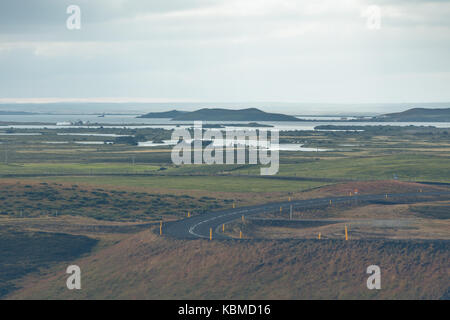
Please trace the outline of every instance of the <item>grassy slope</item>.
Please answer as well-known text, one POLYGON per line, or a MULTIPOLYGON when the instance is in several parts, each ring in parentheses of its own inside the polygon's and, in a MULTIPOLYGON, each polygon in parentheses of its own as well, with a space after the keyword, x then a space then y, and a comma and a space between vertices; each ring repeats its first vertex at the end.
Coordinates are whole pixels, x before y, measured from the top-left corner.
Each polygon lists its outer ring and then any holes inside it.
POLYGON ((27 286, 13 294, 10 298, 59 298, 63 299, 106 298, 201 299, 240 299, 304 299, 308 298, 353 299, 441 299, 449 285, 448 261, 450 253, 449 242, 341 241, 336 240, 328 241, 232 241, 220 242, 198 241, 178 241, 159 238, 148 230, 76 262, 82 269, 83 290, 76 292, 65 289, 65 276, 63 271, 56 275, 40 279, 28 279, 27 286), (382 272, 382 290, 372 292, 366 288, 366 268, 372 264, 380 265, 382 272))

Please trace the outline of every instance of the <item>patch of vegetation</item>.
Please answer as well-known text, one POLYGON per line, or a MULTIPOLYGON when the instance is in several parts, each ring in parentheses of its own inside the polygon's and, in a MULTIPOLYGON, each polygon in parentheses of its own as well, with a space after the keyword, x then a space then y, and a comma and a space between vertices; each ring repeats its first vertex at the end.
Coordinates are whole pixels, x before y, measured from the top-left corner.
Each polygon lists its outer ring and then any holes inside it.
POLYGON ((202 197, 196 198, 188 195, 180 196, 169 194, 152 194, 144 192, 138 192, 115 190, 100 188, 81 188, 75 185, 69 187, 60 184, 34 183, 32 185, 16 183, 17 184, 0 184, 0 215, 17 218, 26 217, 73 215, 89 217, 101 220, 127 221, 142 220, 160 220, 161 216, 184 217, 188 210, 196 214, 221 208, 228 202, 210 197, 202 197))

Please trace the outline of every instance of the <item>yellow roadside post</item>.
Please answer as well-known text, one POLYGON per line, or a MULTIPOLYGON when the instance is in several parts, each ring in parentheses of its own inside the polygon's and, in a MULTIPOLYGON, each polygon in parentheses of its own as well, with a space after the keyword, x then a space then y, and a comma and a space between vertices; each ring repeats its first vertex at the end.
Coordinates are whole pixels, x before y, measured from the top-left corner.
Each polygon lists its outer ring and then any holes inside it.
POLYGON ((210 228, 210 240, 212 240, 212 228, 210 228))
POLYGON ((160 222, 160 235, 162 235, 162 226, 163 222, 161 220, 160 222))
POLYGON ((348 238, 348 229, 346 225, 345 226, 345 239, 347 242, 348 238))
POLYGON ((188 217, 189 219, 191 215, 189 211, 188 212, 188 216, 187 214, 188 217))
POLYGON ((282 213, 282 207, 280 207, 280 213, 282 213))
POLYGON ((245 218, 243 214, 242 217, 242 222, 245 222, 245 218))
POLYGON ((243 235, 241 230, 240 233, 240 239, 242 239, 243 235))
POLYGON ((222 231, 224 234, 225 228, 225 224, 223 224, 222 227, 222 231))
POLYGON ((321 238, 321 233, 319 232, 318 237, 319 241, 321 238))

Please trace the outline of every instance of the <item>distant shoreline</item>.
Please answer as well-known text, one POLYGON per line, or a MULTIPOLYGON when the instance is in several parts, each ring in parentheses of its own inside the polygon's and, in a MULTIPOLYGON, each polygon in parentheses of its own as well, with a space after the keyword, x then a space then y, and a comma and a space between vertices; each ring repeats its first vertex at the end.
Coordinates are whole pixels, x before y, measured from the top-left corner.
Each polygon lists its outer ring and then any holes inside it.
MULTIPOLYGON (((57 126, 61 129, 71 127, 112 127, 147 126, 192 126, 194 122, 180 123, 97 123, 81 124, 59 125, 55 122, 11 121, 0 121, 0 127, 17 126, 57 126)), ((414 121, 410 120, 406 121, 372 120, 360 120, 356 119, 348 120, 331 120, 310 119, 306 120, 301 120, 297 122, 312 123, 321 123, 325 122, 330 123, 341 124, 345 127, 349 123, 355 123, 356 126, 359 123, 365 123, 369 125, 372 123, 389 123, 392 127, 392 123, 412 123, 411 126, 415 123, 443 123, 450 122, 445 120, 439 121, 424 120, 420 121, 414 121)), ((262 123, 255 124, 250 121, 243 121, 239 123, 209 124, 204 124, 203 128, 220 128, 224 126, 233 127, 273 127, 275 126, 262 123)), ((275 122, 273 121, 261 121, 264 122, 275 122)))

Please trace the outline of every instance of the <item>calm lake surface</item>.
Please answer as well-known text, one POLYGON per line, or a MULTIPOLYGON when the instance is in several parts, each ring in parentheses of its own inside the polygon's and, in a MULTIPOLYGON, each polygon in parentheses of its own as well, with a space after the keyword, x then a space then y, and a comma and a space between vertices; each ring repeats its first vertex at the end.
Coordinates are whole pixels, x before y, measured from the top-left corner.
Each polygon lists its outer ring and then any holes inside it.
MULTIPOLYGON (((86 126, 64 126, 56 125, 56 123, 82 121, 91 123, 90 128, 97 128, 101 126, 111 128, 122 128, 126 125, 127 128, 157 128, 172 129, 177 126, 184 127, 192 127, 193 121, 172 121, 169 119, 152 119, 136 118, 138 115, 106 115, 104 118, 97 115, 42 115, 0 115, 0 121, 21 122, 37 122, 54 123, 54 125, 22 125, 0 126, 0 128, 12 127, 17 128, 40 129, 46 128, 50 129, 63 128, 86 128, 86 126)), ((276 129, 281 131, 296 130, 314 130, 314 127, 321 125, 361 126, 367 125, 376 126, 374 125, 393 126, 431 126, 439 128, 450 128, 450 122, 359 122, 347 121, 335 122, 329 120, 336 120, 332 117, 314 117, 314 121, 297 122, 257 121, 259 123, 265 125, 272 125, 276 129)), ((240 124, 244 125, 250 123, 245 121, 204 121, 203 124, 221 124, 225 126, 233 124, 240 124)), ((236 127, 236 129, 250 129, 255 127, 236 127)), ((308 118, 300 116, 297 118, 308 118)), ((230 125, 229 128, 234 128, 230 125)))

